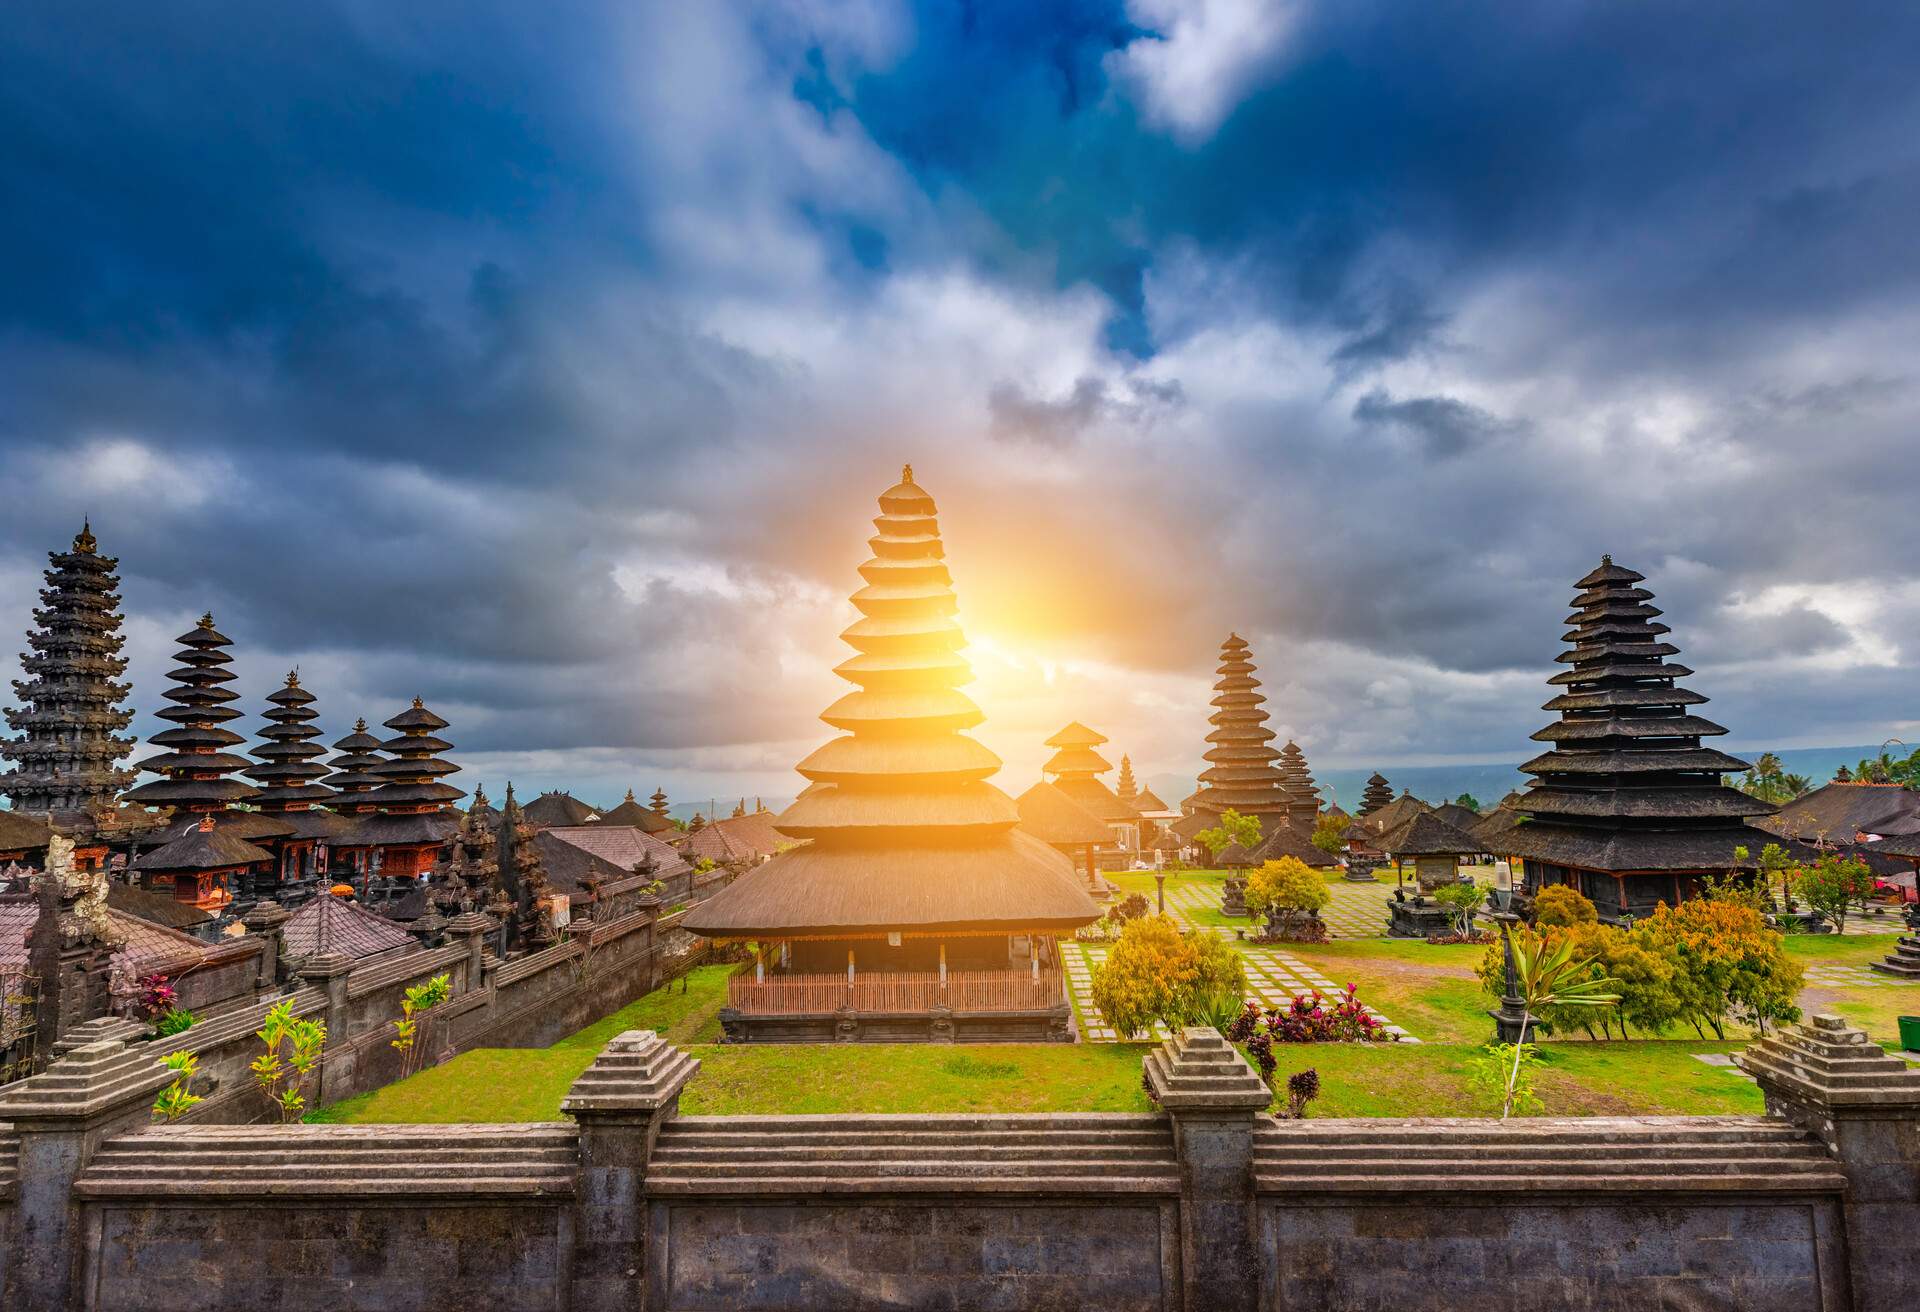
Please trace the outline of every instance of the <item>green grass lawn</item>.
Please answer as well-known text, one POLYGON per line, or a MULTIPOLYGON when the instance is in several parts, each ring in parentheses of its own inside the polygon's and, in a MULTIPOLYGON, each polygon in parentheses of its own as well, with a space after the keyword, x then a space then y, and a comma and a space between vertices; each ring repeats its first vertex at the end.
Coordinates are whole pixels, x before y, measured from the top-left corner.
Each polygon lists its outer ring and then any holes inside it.
MULTIPOLYGON (((699 1056, 703 1067, 683 1096, 682 1108, 691 1114, 872 1113, 963 1111, 1135 1111, 1149 1108, 1139 1087, 1144 1044, 1006 1045, 719 1045, 718 1015, 731 967, 710 966, 646 997, 546 1050, 480 1049, 384 1089, 318 1110, 310 1120, 426 1123, 555 1120, 562 1095, 611 1037, 627 1029, 654 1029, 699 1056)), ((1341 985, 1352 981, 1361 998, 1424 1040, 1418 1044, 1294 1046, 1277 1050, 1280 1077, 1310 1066, 1320 1074, 1323 1093, 1311 1110, 1317 1116, 1473 1116, 1495 1111, 1471 1089, 1470 1076, 1491 1028, 1488 999, 1473 972, 1482 947, 1381 939, 1288 945, 1285 951, 1341 985)), ((1744 1042, 1702 1041, 1688 1029, 1658 1041, 1593 1041, 1578 1033, 1546 1041, 1536 1085, 1549 1115, 1754 1113, 1762 1110, 1757 1090, 1729 1069, 1697 1061, 1697 1054, 1736 1052, 1744 1042)), ((1809 988, 1801 997, 1803 1008, 1840 1014, 1891 1046, 1899 1014, 1920 1014, 1920 985, 1809 988)), ((1889 937, 1789 936, 1786 949, 1801 962, 1864 965, 1892 951, 1889 937)), ((1151 894, 1152 876, 1121 874, 1122 888, 1143 882, 1151 894)), ((1217 884, 1220 871, 1197 875, 1217 884)))

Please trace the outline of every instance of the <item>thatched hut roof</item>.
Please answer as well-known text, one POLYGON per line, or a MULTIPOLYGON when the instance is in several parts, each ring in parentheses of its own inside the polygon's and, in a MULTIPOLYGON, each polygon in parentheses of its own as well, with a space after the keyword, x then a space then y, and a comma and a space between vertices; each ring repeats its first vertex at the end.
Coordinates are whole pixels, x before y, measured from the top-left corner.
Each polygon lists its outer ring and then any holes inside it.
POLYGON ((49 845, 53 832, 50 827, 38 820, 11 810, 0 810, 0 851, 23 851, 30 852, 42 850, 49 845))
POLYGON ((1231 842, 1214 856, 1214 866, 1224 869, 1245 869, 1259 864, 1251 851, 1238 842, 1231 842))
POLYGON ((961 733, 984 718, 958 687, 972 677, 960 650, 964 641, 932 496, 913 481, 909 466, 899 483, 881 495, 871 558, 859 569, 866 585, 851 598, 862 616, 841 635, 858 654, 836 670, 857 687, 822 715, 829 725, 850 731, 802 760, 798 772, 815 784, 774 820, 774 827, 789 838, 813 840, 753 868, 688 913, 684 925, 689 931, 717 938, 840 938, 899 932, 1064 932, 1096 920, 1099 913, 1067 857, 1015 828, 1021 819, 1013 800, 986 781, 1000 764, 990 751, 961 733))
POLYGON ((1109 826, 1067 795, 1053 783, 1042 781, 1029 788, 1017 801, 1020 818, 1020 830, 1054 847, 1097 846, 1112 841, 1112 831, 1109 826))
POLYGON ((1280 825, 1253 850, 1254 865, 1291 856, 1310 867, 1320 869, 1332 868, 1338 865, 1337 859, 1317 847, 1290 826, 1280 825))
POLYGON ((1470 854, 1481 850, 1477 839, 1442 819, 1433 812, 1422 812, 1412 816, 1380 837, 1378 846, 1396 857, 1413 856, 1456 856, 1470 854))

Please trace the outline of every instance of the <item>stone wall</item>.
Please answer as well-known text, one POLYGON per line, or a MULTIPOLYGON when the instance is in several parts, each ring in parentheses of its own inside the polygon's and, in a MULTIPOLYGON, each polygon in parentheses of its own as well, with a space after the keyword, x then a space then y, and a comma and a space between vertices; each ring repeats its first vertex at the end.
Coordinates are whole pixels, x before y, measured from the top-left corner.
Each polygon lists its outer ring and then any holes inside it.
POLYGON ((567 1121, 531 1126, 140 1126, 156 1077, 130 1081, 103 1042, 77 1052, 67 1067, 0 1095, 0 1266, 4 1307, 122 1310, 566 1308, 569 1312, 1008 1308, 1250 1312, 1254 1309, 1715 1309, 1883 1312, 1912 1307, 1912 1236, 1920 1232, 1920 1076, 1827 1018, 1745 1055, 1777 1116, 1536 1121, 1273 1121, 1256 1077, 1213 1030, 1189 1030, 1147 1058, 1147 1079, 1166 1112, 1149 1115, 679 1117, 677 1095, 699 1064, 649 1033, 618 1036, 566 1097, 567 1121))

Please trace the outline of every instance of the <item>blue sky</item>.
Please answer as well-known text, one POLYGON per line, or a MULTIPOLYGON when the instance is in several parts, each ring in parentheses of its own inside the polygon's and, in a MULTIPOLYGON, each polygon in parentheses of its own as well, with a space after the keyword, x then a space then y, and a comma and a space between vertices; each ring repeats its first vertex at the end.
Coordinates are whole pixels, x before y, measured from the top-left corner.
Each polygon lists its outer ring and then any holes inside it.
POLYGON ((1049 731, 1072 717, 1103 727, 1150 774, 1194 768, 1216 645, 1230 628, 1255 642, 1279 726, 1329 765, 1524 757, 1573 581, 1605 551, 1647 573, 1713 713, 1751 747, 1919 738, 1920 588, 1911 571, 1920 285, 1920 94, 1911 6, 1135 2, 1103 5, 307 4, 17 7, 0 45, 0 627, 26 628, 41 560, 86 514, 123 565, 140 730, 152 729, 169 639, 209 606, 234 639, 247 708, 296 662, 333 730, 422 696, 449 718, 472 782, 780 795, 813 741, 874 497, 909 458, 941 503, 1003 784, 1023 788, 1049 731))

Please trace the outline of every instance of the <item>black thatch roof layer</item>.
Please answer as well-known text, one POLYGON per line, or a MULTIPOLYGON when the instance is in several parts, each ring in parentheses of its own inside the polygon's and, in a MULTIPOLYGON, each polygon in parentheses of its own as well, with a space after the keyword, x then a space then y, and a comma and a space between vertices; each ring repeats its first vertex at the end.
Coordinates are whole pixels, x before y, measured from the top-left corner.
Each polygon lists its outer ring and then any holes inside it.
POLYGON ((1338 863, 1334 857, 1316 847, 1291 826, 1279 825, 1252 852, 1255 864, 1291 857, 1313 868, 1322 869, 1335 867, 1338 863))
POLYGON ((1303 833, 1310 833, 1318 816, 1321 804, 1319 795, 1304 754, 1296 742, 1290 739, 1281 750, 1278 764, 1283 780, 1283 786, 1289 797, 1288 822, 1303 833))
POLYGON ((48 847, 53 831, 48 826, 40 821, 10 810, 0 810, 0 851, 34 851, 48 847))
POLYGON ((1679 649, 1659 638, 1667 632, 1640 574, 1606 560, 1578 583, 1569 641, 1575 645, 1558 659, 1571 666, 1548 681, 1569 690, 1545 704, 1561 718, 1532 736, 1554 746, 1520 768, 1536 778, 1514 807, 1527 821, 1496 832, 1483 825, 1473 835, 1482 845, 1491 837, 1502 855, 1602 872, 1717 872, 1734 867, 1737 846, 1756 854, 1765 835, 1747 827, 1746 819, 1775 809, 1723 784, 1722 775, 1747 768, 1747 762, 1701 744, 1701 739, 1726 733, 1722 726, 1686 711, 1707 699, 1674 684, 1691 670, 1665 660, 1679 649))
POLYGON ((1483 817, 1477 812, 1459 803, 1447 802, 1434 807, 1431 812, 1443 821, 1464 833, 1470 833, 1483 817))
POLYGON ((243 867, 271 861, 272 854, 226 829, 195 825, 183 836, 136 858, 135 867, 141 871, 185 872, 243 867))
POLYGON ((1784 804, 1777 813, 1756 822, 1759 827, 1779 836, 1835 845, 1852 844, 1863 834, 1890 836, 1920 833, 1920 794, 1895 784, 1831 783, 1784 804))
POLYGON ((211 614, 204 615, 195 629, 177 639, 182 648, 173 657, 181 666, 168 674, 173 683, 162 695, 174 704, 155 713, 180 727, 155 734, 150 740, 156 746, 175 748, 141 762, 140 769, 164 776, 127 791, 125 799, 143 806, 184 808, 196 812, 215 811, 231 802, 256 797, 258 789, 226 776, 247 766, 245 759, 216 750, 243 741, 239 735, 217 726, 240 715, 226 704, 237 696, 220 685, 235 678, 228 669, 230 640, 214 629, 211 614))
POLYGON ((856 937, 888 932, 1064 932, 1096 920, 1099 914, 1068 857, 1016 829, 1020 816, 1013 800, 986 781, 1000 762, 962 732, 984 718, 957 686, 969 680, 954 594, 932 496, 913 482, 910 469, 881 497, 871 557, 859 570, 866 584, 852 598, 862 617, 841 635, 860 654, 837 669, 856 688, 821 717, 851 735, 828 743, 797 767, 814 784, 774 821, 781 834, 810 841, 750 870, 687 914, 685 929, 716 938, 856 937))
POLYGON ((522 813, 528 823, 536 827, 569 826, 595 822, 600 819, 599 813, 585 803, 565 792, 548 792, 540 795, 522 808, 522 813))
POLYGON ((615 827, 629 826, 638 828, 648 833, 657 833, 675 829, 670 819, 648 806, 637 801, 632 791, 628 790, 624 799, 620 804, 603 815, 602 822, 615 827))
POLYGON ((1448 822, 1432 811, 1423 811, 1413 815, 1380 837, 1377 846, 1396 857, 1411 856, 1458 856, 1480 851, 1478 839, 1448 822))
POLYGON ((1281 754, 1269 745, 1276 734, 1265 726, 1268 718, 1248 643, 1235 633, 1222 644, 1210 722, 1214 726, 1207 736, 1209 767, 1199 777, 1202 789, 1191 799, 1197 809, 1213 817, 1230 809, 1242 814, 1260 816, 1270 829, 1277 818, 1288 815, 1293 804, 1280 769, 1275 764, 1281 754))
POLYGON ((1363 790, 1360 812, 1360 816, 1368 816, 1378 811, 1392 802, 1394 797, 1390 783, 1383 775, 1376 771, 1368 779, 1363 790))

